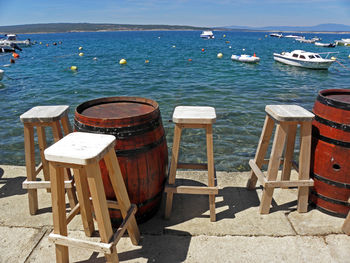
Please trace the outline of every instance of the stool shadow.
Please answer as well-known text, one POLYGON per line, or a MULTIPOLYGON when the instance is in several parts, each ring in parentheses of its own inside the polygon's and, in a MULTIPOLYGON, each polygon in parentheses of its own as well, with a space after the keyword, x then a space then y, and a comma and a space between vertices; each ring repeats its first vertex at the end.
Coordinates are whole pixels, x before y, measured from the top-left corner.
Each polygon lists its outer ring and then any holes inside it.
POLYGON ((0 185, 4 184, 0 189, 0 198, 3 198, 16 195, 22 195, 27 193, 28 192, 24 189, 22 189, 22 184, 26 179, 26 177, 6 178, 4 178, 4 174, 5 174, 4 170, 1 167, 0 170, 0 185))
MULTIPOLYGON (((181 231, 174 231, 173 235, 163 236, 165 235, 144 235, 141 237, 139 245, 137 249, 132 249, 132 248, 128 251, 118 253, 118 257, 120 262, 139 258, 147 259, 147 262, 162 262, 173 263, 184 262, 186 259, 191 239, 189 233, 181 231)), ((96 252, 93 252, 88 260, 78 261, 76 262, 83 263, 100 263, 105 262, 105 257, 96 252)))

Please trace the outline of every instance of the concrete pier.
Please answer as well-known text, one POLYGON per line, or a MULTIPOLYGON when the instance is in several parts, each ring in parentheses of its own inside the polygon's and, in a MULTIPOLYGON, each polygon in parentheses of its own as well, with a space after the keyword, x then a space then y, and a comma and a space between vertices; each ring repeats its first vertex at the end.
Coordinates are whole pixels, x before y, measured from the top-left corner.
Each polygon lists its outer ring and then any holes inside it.
MULTIPOLYGON (((118 243, 117 248, 120 262, 241 262, 318 262, 350 262, 350 237, 342 233, 341 229, 344 219, 328 215, 312 208, 306 213, 301 214, 296 211, 297 189, 275 189, 271 210, 268 215, 259 215, 259 207, 262 190, 259 186, 253 191, 246 190, 245 186, 248 179, 248 173, 237 173, 217 172, 217 183, 220 191, 216 199, 216 222, 210 222, 209 216, 208 195, 175 195, 170 220, 163 220, 164 204, 152 219, 139 225, 142 236, 140 246, 133 246, 128 238, 124 238, 118 243)), ((38 190, 39 198, 39 210, 37 215, 31 216, 29 213, 27 191, 22 189, 22 183, 26 178, 25 167, 0 165, 0 263, 37 262, 55 262, 55 252, 54 245, 48 241, 47 235, 52 231, 52 219, 50 195, 46 190, 38 190)), ((105 262, 104 255, 92 251, 75 248, 69 248, 70 262, 105 262)), ((186 172, 186 184, 199 185, 207 180, 206 172, 186 172)), ((79 215, 69 224, 69 236, 85 238, 79 215)), ((184 178, 184 172, 179 172, 178 178, 184 178)))

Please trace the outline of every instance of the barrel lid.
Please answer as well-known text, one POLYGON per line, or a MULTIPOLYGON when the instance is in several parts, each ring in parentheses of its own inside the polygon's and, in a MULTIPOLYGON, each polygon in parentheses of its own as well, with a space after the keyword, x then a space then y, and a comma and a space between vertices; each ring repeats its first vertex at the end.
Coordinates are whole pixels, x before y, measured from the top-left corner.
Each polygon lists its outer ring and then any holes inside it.
POLYGON ((136 117, 142 115, 146 115, 153 112, 158 108, 158 104, 151 100, 142 98, 134 97, 111 97, 109 98, 103 98, 85 102, 79 105, 76 110, 79 114, 92 118, 106 119, 120 119, 131 118, 136 117))
POLYGON ((350 90, 346 89, 326 89, 328 90, 323 90, 319 92, 319 94, 317 98, 317 100, 326 105, 346 110, 350 110, 350 90))

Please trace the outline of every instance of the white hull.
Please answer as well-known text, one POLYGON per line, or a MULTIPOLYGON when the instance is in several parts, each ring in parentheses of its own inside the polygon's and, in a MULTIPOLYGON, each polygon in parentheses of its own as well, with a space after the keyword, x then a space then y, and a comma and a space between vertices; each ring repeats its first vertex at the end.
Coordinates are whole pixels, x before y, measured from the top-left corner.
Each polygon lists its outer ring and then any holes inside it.
POLYGON ((6 40, 0 40, 0 45, 10 46, 12 42, 14 44, 15 44, 20 47, 23 47, 31 45, 31 44, 30 40, 24 40, 22 41, 18 40, 14 41, 6 40))
POLYGON ((215 38, 212 32, 213 31, 203 31, 201 35, 199 36, 202 38, 209 39, 213 39, 215 38))
POLYGON ((4 73, 4 71, 0 69, 0 82, 2 80, 4 73))
POLYGON ((332 60, 326 59, 322 59, 325 61, 302 61, 299 59, 297 59, 286 57, 280 54, 274 53, 274 60, 285 64, 294 66, 299 67, 313 69, 328 69, 334 61, 332 60))
POLYGON ((256 63, 260 61, 260 58, 255 56, 245 55, 239 55, 241 56, 236 55, 232 55, 231 58, 232 60, 237 61, 249 63, 256 63))

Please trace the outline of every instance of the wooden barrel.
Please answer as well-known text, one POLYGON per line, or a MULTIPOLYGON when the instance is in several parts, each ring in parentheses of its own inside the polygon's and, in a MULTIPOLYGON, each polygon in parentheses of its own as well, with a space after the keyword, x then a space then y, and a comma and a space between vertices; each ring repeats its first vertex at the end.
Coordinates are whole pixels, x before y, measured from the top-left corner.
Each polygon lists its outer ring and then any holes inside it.
POLYGON ((332 214, 340 216, 346 216, 350 208, 348 201, 350 194, 350 90, 342 89, 321 90, 314 105, 313 112, 315 115, 312 130, 311 176, 315 182, 314 187, 311 192, 311 202, 323 210, 332 214))
MULTIPOLYGON (((110 97, 106 98, 101 98, 85 102, 76 107, 74 125, 76 131, 88 132, 113 135, 117 138, 115 149, 121 170, 131 202, 137 205, 138 209, 136 214, 136 218, 139 223, 146 221, 156 213, 159 208, 164 187, 166 176, 168 161, 168 153, 166 139, 158 104, 154 101, 148 99, 136 97, 110 97)), ((107 199, 116 199, 113 191, 104 162, 102 160, 100 164, 103 181, 107 199)), ((120 211, 111 209, 110 210, 111 217, 117 221, 121 219, 120 211)))

